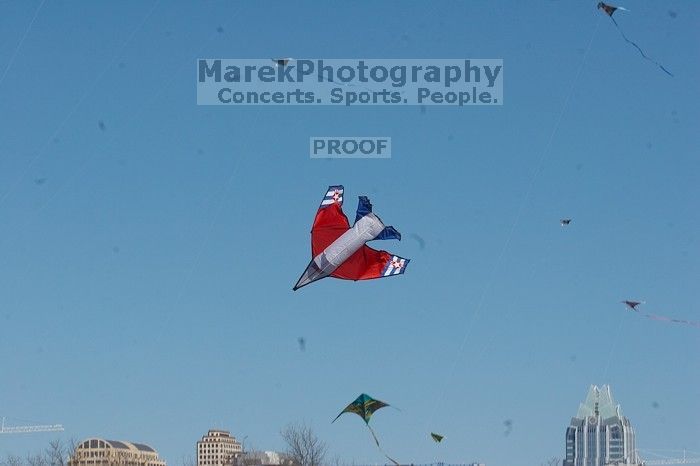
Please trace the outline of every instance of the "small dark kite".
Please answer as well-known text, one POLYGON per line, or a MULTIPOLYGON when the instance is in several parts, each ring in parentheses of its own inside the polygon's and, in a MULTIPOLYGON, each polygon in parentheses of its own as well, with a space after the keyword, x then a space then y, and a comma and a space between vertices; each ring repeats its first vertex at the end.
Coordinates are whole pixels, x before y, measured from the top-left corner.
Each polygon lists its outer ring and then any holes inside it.
POLYGON ((622 7, 609 5, 602 2, 599 2, 597 6, 599 9, 609 16, 625 41, 635 47, 639 51, 643 58, 655 64, 669 76, 673 77, 673 74, 668 71, 663 65, 646 55, 644 51, 634 42, 628 39, 613 16, 617 10, 624 11, 630 11, 622 7))
POLYGON ((291 58, 287 58, 275 59, 273 57, 272 61, 278 66, 283 67, 287 65, 292 59, 291 58))
POLYGON ((642 302, 627 300, 620 301, 631 309, 631 310, 636 311, 638 312, 639 311, 635 308, 639 305, 644 303, 642 302))

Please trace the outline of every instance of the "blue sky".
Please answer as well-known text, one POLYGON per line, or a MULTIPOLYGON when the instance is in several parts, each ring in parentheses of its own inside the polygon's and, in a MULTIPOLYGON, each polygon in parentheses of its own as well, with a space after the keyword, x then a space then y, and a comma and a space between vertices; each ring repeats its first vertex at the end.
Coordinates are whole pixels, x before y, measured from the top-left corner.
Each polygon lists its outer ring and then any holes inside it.
MULTIPOLYGON (((608 383, 637 430, 639 448, 700 448, 698 329, 649 321, 625 311, 620 299, 639 298, 648 312, 697 321, 699 264, 697 200, 700 193, 698 86, 700 3, 629 0, 618 21, 628 35, 676 75, 670 78, 636 52, 590 1, 140 2, 47 2, 0 2, 0 339, 0 413, 16 425, 23 420, 65 424, 64 438, 104 437, 150 443, 174 466, 210 427, 225 427, 257 449, 283 449, 279 431, 289 422, 307 421, 345 462, 371 463, 384 461, 359 417, 329 421, 362 391, 399 407, 378 412, 371 420, 386 450, 401 462, 484 462, 490 466, 526 466, 564 453, 564 430, 590 385, 608 383), (505 105, 496 107, 368 107, 202 107, 196 105, 196 57, 279 58, 503 58, 505 105), (346 185, 345 211, 352 217, 357 195, 368 195, 382 219, 404 233, 404 241, 375 245, 413 260, 405 275, 395 279, 356 283, 327 279, 294 293, 290 289, 309 260, 309 230, 317 204, 329 184, 346 185), (393 155, 389 160, 310 160, 307 150, 310 135, 390 135, 393 155), (439 447, 428 439, 430 430, 446 435, 439 447), (574 218, 568 229, 558 226, 561 217, 574 218), (306 353, 297 348, 300 335, 307 339, 306 353), (512 434, 504 436, 507 419, 512 420, 512 434), (424 250, 410 234, 424 238, 424 250)), ((0 453, 25 453, 56 435, 1 436, 0 453)))

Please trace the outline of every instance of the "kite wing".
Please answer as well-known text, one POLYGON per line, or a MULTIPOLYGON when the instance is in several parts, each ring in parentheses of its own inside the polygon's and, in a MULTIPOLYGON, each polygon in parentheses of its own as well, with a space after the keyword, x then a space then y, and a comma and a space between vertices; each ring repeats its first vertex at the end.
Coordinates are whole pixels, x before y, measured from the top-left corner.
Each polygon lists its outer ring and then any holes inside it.
POLYGON ((603 10, 608 16, 612 17, 612 16, 616 10, 621 9, 621 10, 625 10, 625 9, 621 7, 617 7, 610 5, 608 5, 602 2, 599 2, 597 6, 599 10, 600 9, 603 10))
MULTIPOLYGON (((403 274, 407 265, 410 260, 392 254, 383 250, 375 250, 365 244, 331 274, 332 277, 353 280, 366 280, 403 274)), ((372 212, 372 205, 367 197, 360 195, 356 216, 356 222, 366 215, 372 212)), ((374 239, 401 239, 401 235, 393 226, 388 226, 374 239)), ((347 223, 347 218, 343 216, 347 223)))
POLYGON ((621 302, 626 305, 629 308, 634 311, 639 311, 635 308, 639 305, 643 303, 641 302, 633 301, 629 300, 625 300, 621 302))
POLYGON ((405 268, 410 260, 389 253, 383 250, 379 251, 365 245, 356 252, 331 274, 332 277, 351 280, 363 280, 379 278, 402 274, 405 272, 405 268))
POLYGON ((368 395, 362 393, 358 398, 351 403, 344 409, 339 414, 332 422, 335 422, 343 413, 354 413, 360 416, 368 424, 373 413, 377 410, 390 405, 379 400, 374 399, 368 395))
POLYGON ((334 241, 350 228, 348 220, 342 210, 343 196, 344 188, 341 184, 336 186, 329 186, 316 214, 312 228, 312 258, 319 254, 334 241))

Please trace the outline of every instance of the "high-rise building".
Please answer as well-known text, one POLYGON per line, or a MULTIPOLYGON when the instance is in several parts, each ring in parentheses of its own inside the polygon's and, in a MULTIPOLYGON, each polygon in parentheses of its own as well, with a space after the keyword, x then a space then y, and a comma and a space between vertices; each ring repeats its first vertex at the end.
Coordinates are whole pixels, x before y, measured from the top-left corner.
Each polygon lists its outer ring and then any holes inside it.
POLYGON ((82 442, 77 445, 73 454, 68 461, 68 466, 166 466, 166 462, 158 457, 158 453, 151 447, 145 444, 122 441, 107 440, 95 438, 91 438, 82 442))
POLYGON ((614 403, 609 386, 605 385, 600 387, 593 385, 589 389, 585 402, 580 405, 576 416, 572 418, 570 426, 566 429, 566 458, 563 462, 563 466, 595 466, 618 465, 636 465, 640 463, 636 451, 634 431, 628 419, 621 414, 620 406, 614 403))
POLYGON ((203 439, 197 442, 197 466, 229 466, 235 463, 235 459, 242 451, 242 446, 228 431, 218 430, 209 430, 207 434, 201 438, 203 439))

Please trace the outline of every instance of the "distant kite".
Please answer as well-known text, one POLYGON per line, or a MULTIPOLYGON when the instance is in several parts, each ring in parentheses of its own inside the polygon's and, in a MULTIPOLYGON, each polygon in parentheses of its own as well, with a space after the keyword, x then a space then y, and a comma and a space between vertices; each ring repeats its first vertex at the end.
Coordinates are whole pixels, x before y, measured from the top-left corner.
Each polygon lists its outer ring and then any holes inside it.
POLYGON ((673 77, 673 74, 668 71, 665 67, 645 54, 645 52, 634 42, 628 39, 613 16, 617 10, 624 11, 630 11, 625 8, 609 5, 599 1, 597 7, 610 17, 613 22, 625 41, 635 47, 639 51, 643 58, 655 64, 668 75, 673 77))
POLYGON ((306 342, 304 337, 299 337, 297 340, 299 347, 299 349, 303 352, 305 351, 306 347, 306 342))
MULTIPOLYGON (((351 81, 350 82, 336 81, 333 76, 328 74, 324 75, 321 69, 318 70, 317 78, 319 83, 324 82, 328 82, 332 83, 336 85, 347 87, 359 87, 351 81)), ((283 68, 287 66, 291 62, 297 59, 290 57, 288 58, 273 58, 271 59, 277 67, 283 68)), ((371 92, 377 89, 371 89, 365 86, 360 86, 360 88, 371 92)), ((402 93, 405 91, 398 91, 402 93)))
POLYGON ((343 413, 355 413, 363 419, 371 433, 379 450, 391 461, 396 465, 400 466, 399 463, 390 457, 382 450, 377 437, 371 426, 368 424, 373 413, 381 408, 389 406, 387 403, 373 398, 368 395, 363 393, 355 400, 343 409, 332 422, 333 424, 343 413))
POLYGON ((272 61, 278 66, 283 67, 287 65, 292 59, 293 58, 288 58, 274 59, 273 57, 272 61))
POLYGON ((700 327, 700 322, 691 321, 683 319, 678 319, 652 314, 641 313, 635 308, 644 302, 628 301, 622 301, 629 309, 635 311, 640 315, 651 320, 669 322, 674 323, 678 323, 690 326, 696 327, 700 327))
POLYGON ((644 303, 642 302, 632 301, 628 300, 624 300, 620 302, 624 304, 629 308, 634 311, 637 311, 636 307, 644 303))
POLYGON ((561 226, 566 226, 570 224, 572 219, 570 218, 564 218, 566 219, 561 219, 560 222, 561 226))
POLYGON ((439 443, 443 440, 444 436, 434 433, 431 432, 430 435, 433 440, 437 443, 439 443))
POLYGON ((508 419, 503 422, 503 423, 506 428, 505 433, 504 431, 504 436, 507 436, 512 432, 513 422, 511 419, 508 419))
POLYGON ((623 7, 617 7, 610 5, 608 5, 602 2, 599 2, 597 6, 598 8, 602 10, 611 17, 616 10, 626 11, 630 11, 623 7))

